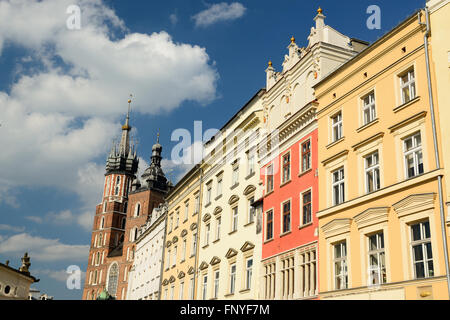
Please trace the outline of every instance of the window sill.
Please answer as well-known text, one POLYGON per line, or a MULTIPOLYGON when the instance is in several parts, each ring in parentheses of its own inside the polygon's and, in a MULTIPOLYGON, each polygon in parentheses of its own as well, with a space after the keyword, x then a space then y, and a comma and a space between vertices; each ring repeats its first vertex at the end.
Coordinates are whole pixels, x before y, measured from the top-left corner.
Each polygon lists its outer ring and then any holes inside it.
POLYGON ((329 149, 334 146, 345 140, 345 137, 344 137, 340 138, 340 139, 333 142, 327 145, 326 148, 329 149))
POLYGON ((233 235, 231 234, 237 233, 237 230, 234 230, 230 232, 229 231, 228 235, 233 235))
POLYGON ((234 296, 234 293, 229 293, 223 296, 226 297, 228 297, 226 298, 234 296))
POLYGON ((230 189, 231 190, 232 190, 238 187, 239 185, 239 183, 237 183, 233 185, 230 189))
POLYGON ((356 132, 359 133, 364 130, 379 122, 379 118, 377 118, 368 123, 356 129, 356 132))
POLYGON ((398 112, 416 102, 420 100, 421 98, 422 97, 418 96, 413 99, 394 108, 393 111, 394 113, 398 112))
POLYGON ((280 234, 280 238, 284 237, 292 233, 292 231, 290 231, 280 234))
POLYGON ((250 292, 250 288, 248 288, 246 289, 241 290, 238 292, 242 294, 250 292))
POLYGON ((201 248, 204 249, 206 248, 209 247, 209 244, 205 245, 201 248))
POLYGON ((301 229, 304 229, 313 225, 313 222, 309 222, 311 223, 301 225, 297 228, 301 229))
POLYGON ((218 195, 215 199, 215 201, 220 200, 218 199, 222 198, 222 194, 220 195, 218 195))
POLYGON ((176 265, 172 265, 171 268, 172 269, 176 267, 176 265))
POLYGON ((180 264, 182 264, 187 260, 183 259, 184 260, 180 261, 180 264))
POLYGON ((267 197, 273 193, 274 193, 274 189, 264 195, 264 197, 267 197))
POLYGON ((211 243, 215 244, 219 242, 220 240, 220 238, 215 240, 211 243))
POLYGON ((210 202, 206 204, 205 203, 205 208, 208 208, 211 204, 211 202, 210 202))
POLYGON ((275 240, 273 239, 275 238, 270 238, 272 239, 265 240, 264 243, 265 244, 269 243, 275 240))
POLYGON ((254 224, 254 221, 250 222, 244 225, 244 227, 246 227, 250 226, 254 224))
POLYGON ((280 183, 280 188, 281 188, 289 184, 289 182, 290 184, 292 180, 290 178, 288 181, 284 182, 281 184, 280 183))
POLYGON ((191 254, 189 258, 191 258, 195 257, 195 254, 191 254))
POLYGON ((245 180, 247 180, 251 178, 255 175, 255 171, 254 171, 250 173, 245 177, 245 180))
POLYGON ((299 177, 301 177, 313 171, 312 168, 310 168, 305 171, 299 173, 298 176, 299 177))

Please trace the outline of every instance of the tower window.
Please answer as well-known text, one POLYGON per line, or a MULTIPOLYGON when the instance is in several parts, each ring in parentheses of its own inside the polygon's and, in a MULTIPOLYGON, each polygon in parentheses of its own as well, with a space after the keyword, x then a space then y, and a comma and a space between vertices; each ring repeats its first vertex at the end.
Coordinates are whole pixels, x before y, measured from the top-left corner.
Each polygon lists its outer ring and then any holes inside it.
POLYGON ((120 187, 121 177, 119 176, 118 175, 116 179, 115 190, 115 194, 116 196, 119 195, 120 187))

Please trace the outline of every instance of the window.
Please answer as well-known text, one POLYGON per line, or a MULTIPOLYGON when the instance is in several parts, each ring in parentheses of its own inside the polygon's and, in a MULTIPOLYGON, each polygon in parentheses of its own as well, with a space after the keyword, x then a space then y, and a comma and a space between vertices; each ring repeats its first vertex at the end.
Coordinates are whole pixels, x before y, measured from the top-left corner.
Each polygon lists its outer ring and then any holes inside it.
POLYGON ((430 277, 434 276, 434 270, 432 250, 430 227, 429 221, 426 221, 411 225, 411 240, 414 272, 415 279, 430 277))
POLYGON ((182 253, 182 260, 180 261, 185 261, 186 257, 186 253, 187 241, 186 239, 183 240, 182 253))
POLYGON ((274 261, 273 263, 267 264, 264 268, 265 273, 264 278, 265 286, 265 291, 264 295, 266 300, 273 299, 275 298, 275 293, 276 273, 276 264, 274 261))
POLYGON ((102 235, 100 232, 98 240, 97 247, 101 247, 102 243, 102 235))
POLYGON ((109 196, 110 190, 110 176, 108 176, 106 183, 106 191, 105 196, 109 196))
POLYGON ((125 202, 124 205, 124 207, 123 212, 126 213, 127 213, 128 203, 129 202, 125 202))
POLYGON ((109 272, 108 281, 108 285, 107 289, 108 293, 114 296, 116 295, 117 285, 118 280, 119 276, 119 269, 117 263, 115 263, 111 265, 109 272))
POLYGON ((340 112, 333 117, 332 118, 332 141, 334 142, 339 140, 342 138, 343 128, 342 113, 340 112))
POLYGON ((253 197, 248 200, 248 219, 247 223, 249 224, 254 222, 255 210, 255 208, 253 206, 254 201, 254 197, 253 197))
POLYGON ((212 186, 210 182, 207 186, 206 197, 206 203, 207 205, 211 203, 211 198, 212 186))
POLYGON ((125 229, 126 223, 126 218, 122 218, 122 222, 121 227, 123 229, 125 229))
POLYGON ((239 166, 235 166, 234 168, 233 166, 232 177, 232 186, 234 186, 238 184, 239 178, 239 166))
POLYGON ((108 202, 104 201, 103 206, 103 212, 106 212, 107 207, 107 203, 108 202))
POLYGON ((421 136, 419 132, 405 139, 404 140, 404 156, 405 160, 406 174, 407 178, 411 178, 420 174, 424 173, 423 158, 421 146, 421 136))
POLYGON ((171 298, 169 299, 174 300, 174 291, 175 287, 172 283, 171 288, 171 298))
POLYGON ((287 153, 287 154, 283 156, 283 172, 282 183, 286 183, 286 182, 290 181, 290 153, 287 153))
POLYGON ((232 232, 235 231, 237 231, 238 225, 238 208, 237 206, 233 208, 232 209, 232 232))
POLYGON ((267 179, 267 193, 269 193, 273 191, 274 187, 273 167, 273 165, 269 165, 271 166, 267 167, 266 175, 267 179))
POLYGON ((344 168, 340 168, 332 173, 333 181, 333 186, 332 184, 333 192, 333 201, 334 205, 338 205, 344 202, 345 198, 344 187, 345 187, 344 182, 344 168))
POLYGON ((254 152, 250 152, 250 150, 247 154, 247 166, 248 170, 247 174, 248 176, 252 175, 255 171, 255 156, 254 152))
POLYGON ((235 290, 236 278, 236 264, 232 264, 230 268, 230 294, 234 294, 235 290))
POLYGON ((287 257, 289 258, 282 259, 281 262, 281 268, 282 286, 281 284, 282 292, 282 297, 285 299, 292 299, 295 290, 294 282, 295 284, 294 271, 294 257, 287 257))
POLYGON ((365 125, 370 123, 376 119, 375 95, 372 91, 371 93, 362 98, 363 102, 363 124, 365 125))
POLYGON ((198 194, 195 198, 195 207, 194 214, 198 213, 200 208, 200 198, 198 194))
POLYGON ((184 296, 184 281, 180 283, 179 294, 179 300, 183 300, 184 296))
POLYGON ((189 290, 190 298, 188 299, 193 300, 194 298, 194 278, 193 276, 190 280, 190 285, 188 286, 190 286, 189 290))
POLYGON ((342 289, 346 289, 348 284, 347 263, 347 258, 346 241, 334 245, 334 261, 335 289, 338 290, 342 289))
POLYGON ((379 156, 378 152, 376 152, 366 157, 365 158, 365 166, 366 188, 366 192, 369 193, 373 192, 380 189, 380 175, 379 156))
POLYGON ((309 140, 307 141, 301 145, 301 154, 302 164, 301 170, 302 172, 306 172, 307 170, 311 169, 311 140, 309 140))
POLYGON ((171 213, 169 221, 169 230, 167 231, 171 232, 172 231, 173 223, 173 216, 171 213))
POLYGON ((217 181, 217 195, 215 196, 220 197, 218 196, 222 195, 222 177, 219 177, 217 181))
POLYGON ((117 196, 119 193, 120 187, 121 177, 119 176, 118 175, 116 179, 115 190, 115 195, 117 196))
POLYGON ((175 224, 175 228, 178 228, 179 224, 179 210, 177 210, 175 214, 176 216, 175 224))
POLYGON ((189 208, 189 204, 187 201, 185 204, 184 217, 184 221, 187 221, 188 219, 189 208))
POLYGON ((283 210, 283 225, 282 232, 285 233, 291 231, 291 203, 292 202, 288 201, 282 204, 284 205, 282 206, 283 210))
POLYGON ((266 240, 269 240, 273 238, 273 210, 271 210, 266 213, 266 240))
POLYGON ((317 282, 317 265, 316 250, 314 249, 308 252, 301 253, 300 258, 300 297, 309 297, 316 296, 318 287, 317 282))
POLYGON ((100 229, 104 229, 104 227, 105 217, 103 217, 101 218, 100 229))
POLYGON ((164 295, 164 300, 167 300, 168 296, 168 288, 165 288, 164 295))
POLYGON ((175 246, 173 250, 173 256, 172 267, 176 265, 177 257, 177 246, 175 246))
POLYGON ((221 225, 221 217, 218 217, 216 220, 216 240, 219 240, 220 239, 221 225))
POLYGON ((385 255, 384 236, 383 232, 381 232, 376 234, 369 236, 369 248, 368 252, 369 260, 369 285, 377 285, 381 284, 386 283, 386 276, 385 255))
POLYGON ((193 235, 191 252, 191 256, 195 255, 197 250, 197 234, 196 231, 193 235))
POLYGON ((205 300, 207 299, 207 276, 206 274, 203 278, 202 295, 202 299, 205 300))
POLYGON ((400 76, 401 92, 402 102, 403 104, 408 102, 412 100, 416 97, 415 76, 414 69, 412 69, 400 76))
POLYGON ((210 224, 209 222, 206 226, 205 231, 205 242, 204 240, 205 246, 208 245, 209 245, 210 233, 210 224))
POLYGON ((219 287, 219 281, 220 273, 219 271, 215 271, 214 284, 214 298, 217 299, 218 299, 219 287))
POLYGON ((252 272, 253 264, 253 260, 252 258, 248 258, 246 264, 246 289, 250 289, 251 288, 252 272))
POLYGON ((170 249, 167 251, 166 264, 166 270, 169 269, 170 265, 171 254, 171 250, 170 249))
POLYGON ((312 222, 312 196, 311 191, 307 191, 301 195, 302 197, 302 224, 304 225, 308 224, 312 222))
POLYGON ((137 203, 135 207, 135 211, 134 215, 135 217, 139 217, 140 213, 141 206, 140 203, 137 203))

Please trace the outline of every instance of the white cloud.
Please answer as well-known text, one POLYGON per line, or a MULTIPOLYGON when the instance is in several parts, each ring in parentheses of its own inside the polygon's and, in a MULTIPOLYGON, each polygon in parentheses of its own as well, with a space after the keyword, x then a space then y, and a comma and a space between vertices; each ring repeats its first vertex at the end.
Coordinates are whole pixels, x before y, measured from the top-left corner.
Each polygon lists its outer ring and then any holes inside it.
POLYGON ((170 14, 169 19, 172 25, 176 25, 178 21, 178 18, 176 13, 172 13, 174 14, 170 14))
POLYGON ((6 231, 19 232, 23 232, 25 229, 25 227, 18 227, 4 224, 0 224, 0 231, 6 231))
MULTIPOLYGON (((40 269, 35 269, 37 270, 32 270, 33 275, 44 275, 48 276, 53 279, 61 282, 66 283, 68 278, 70 275, 70 273, 67 273, 67 270, 60 270, 40 269)), ((81 283, 84 283, 86 272, 80 270, 81 272, 81 283)))
POLYGON ((219 22, 233 20, 237 19, 241 17, 245 14, 246 9, 240 2, 235 2, 230 4, 224 2, 212 5, 209 8, 198 13, 192 17, 195 21, 195 25, 198 27, 206 27, 219 22))
MULTIPOLYGON (((104 163, 96 163, 98 157, 106 154, 111 144, 111 138, 119 133, 120 125, 116 120, 126 112, 126 102, 129 93, 134 93, 133 112, 144 114, 155 114, 175 109, 184 101, 194 101, 204 105, 216 98, 216 85, 218 75, 205 49, 195 45, 175 42, 167 32, 149 34, 129 33, 123 21, 101 0, 2 0, 0 4, 0 55, 11 44, 28 49, 17 68, 16 81, 10 84, 8 92, 0 92, 0 145, 5 146, 0 154, 0 201, 17 206, 14 189, 23 186, 37 187, 50 186, 77 193, 82 203, 79 211, 63 212, 62 221, 74 221, 87 230, 91 229, 96 204, 100 201, 104 170, 104 163), (73 4, 80 5, 82 16, 82 30, 70 30, 66 28, 67 7, 73 4)), ((39 221, 38 217, 29 216, 30 220, 39 221)))
POLYGON ((0 244, 0 253, 5 254, 14 254, 18 257, 22 256, 27 251, 32 260, 41 261, 84 261, 88 258, 89 246, 87 245, 69 245, 61 243, 58 239, 48 239, 30 235, 26 233, 20 233, 4 239, 0 244))

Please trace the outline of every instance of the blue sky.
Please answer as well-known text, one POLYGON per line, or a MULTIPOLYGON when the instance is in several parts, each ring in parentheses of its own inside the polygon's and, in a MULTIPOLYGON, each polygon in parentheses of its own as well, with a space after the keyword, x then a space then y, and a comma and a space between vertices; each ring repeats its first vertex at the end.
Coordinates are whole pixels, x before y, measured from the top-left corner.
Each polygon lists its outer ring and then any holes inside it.
POLYGON ((0 0, 0 188, 0 261, 10 260, 12 266, 19 267, 22 254, 29 250, 31 257, 31 272, 42 280, 34 286, 58 299, 80 299, 83 291, 66 289, 64 271, 70 265, 77 265, 85 272, 92 219, 96 204, 100 202, 105 160, 113 139, 118 137, 127 107, 126 102, 130 93, 134 94, 132 119, 133 133, 139 142, 140 170, 145 170, 158 129, 161 133, 165 170, 174 181, 186 170, 187 166, 177 166, 169 161, 170 151, 178 142, 170 140, 173 130, 181 127, 193 132, 194 121, 203 121, 203 129, 220 128, 265 84, 265 71, 269 58, 279 71, 291 37, 295 36, 298 46, 305 46, 318 6, 323 7, 326 23, 347 36, 373 42, 425 4, 425 0, 395 1, 354 1, 338 2, 329 0, 319 1, 244 1, 234 2, 181 0, 177 1, 47 0, 0 0), (68 30, 65 24, 68 16, 65 9, 75 2, 81 9, 81 30, 68 30), (368 30, 366 8, 377 4, 381 9, 381 30, 368 30), (216 19, 210 14, 215 9, 216 19))

